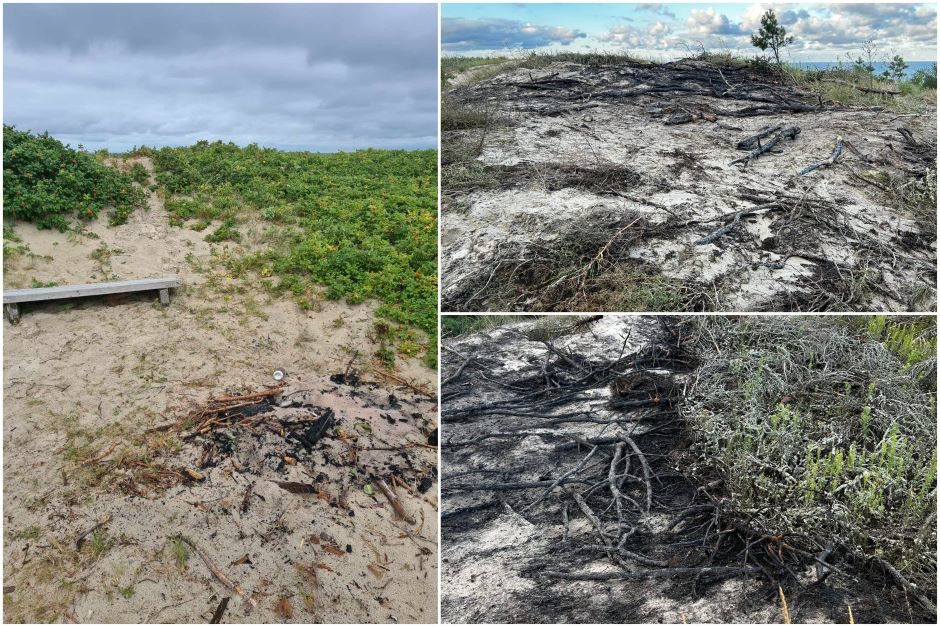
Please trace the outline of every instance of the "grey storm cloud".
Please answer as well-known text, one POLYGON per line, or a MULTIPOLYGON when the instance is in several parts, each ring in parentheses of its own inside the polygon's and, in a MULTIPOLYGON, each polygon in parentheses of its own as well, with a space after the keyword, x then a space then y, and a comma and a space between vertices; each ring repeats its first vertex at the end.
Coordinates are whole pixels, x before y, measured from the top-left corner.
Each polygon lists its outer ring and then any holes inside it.
POLYGON ((411 149, 437 146, 437 11, 435 5, 357 4, 256 4, 73 5, 17 4, 4 6, 4 123, 36 131, 47 131, 61 140, 91 148, 124 150, 133 145, 187 145, 201 139, 254 143, 288 149, 349 150, 366 147, 411 149))
POLYGON ((442 22, 441 33, 442 50, 449 52, 456 52, 474 50, 488 50, 514 48, 531 49, 555 44, 568 45, 578 39, 586 38, 587 34, 579 30, 555 26, 540 26, 514 20, 494 18, 475 19, 459 18, 444 18, 442 22))

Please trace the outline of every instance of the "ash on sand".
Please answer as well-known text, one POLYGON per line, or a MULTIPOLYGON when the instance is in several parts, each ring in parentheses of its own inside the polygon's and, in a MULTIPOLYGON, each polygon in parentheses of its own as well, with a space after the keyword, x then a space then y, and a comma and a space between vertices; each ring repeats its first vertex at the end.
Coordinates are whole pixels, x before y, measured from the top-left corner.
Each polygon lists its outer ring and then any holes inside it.
MULTIPOLYGON (((630 63, 590 66, 560 61, 532 70, 509 63, 498 75, 477 82, 456 80, 446 95, 442 144, 442 303, 445 311, 778 311, 789 310, 928 311, 936 307, 936 105, 903 116, 884 108, 834 105, 743 67, 721 67, 698 59, 658 65, 630 63), (737 144, 764 128, 790 129, 771 150, 744 164, 731 164, 749 153, 737 144), (807 166, 828 159, 841 137, 843 150, 834 165, 799 174, 807 166)), ((762 139, 764 147, 776 137, 772 132, 762 139)))
MULTIPOLYGON (((107 512, 100 530, 118 547, 84 573, 62 573, 83 587, 66 616, 90 618, 88 608, 108 607, 108 592, 93 583, 97 574, 107 573, 123 560, 133 573, 131 594, 152 598, 152 605, 137 617, 138 622, 196 622, 207 619, 223 598, 230 597, 224 622, 309 622, 310 617, 339 622, 369 618, 421 623, 435 613, 433 594, 422 606, 409 607, 396 598, 393 610, 389 597, 414 598, 414 593, 436 580, 436 463, 434 448, 425 444, 436 423, 429 403, 418 398, 400 398, 372 386, 347 387, 324 380, 305 390, 283 387, 230 395, 198 407, 175 426, 159 425, 153 433, 180 430, 182 445, 140 467, 120 459, 91 460, 88 464, 108 465, 119 479, 116 485, 125 498, 99 499, 98 515, 107 512), (177 573, 168 572, 158 561, 164 545, 184 540, 193 548, 177 573), (398 517, 377 484, 383 480, 406 511, 406 518, 398 517), (243 599, 219 580, 216 569, 244 590, 243 599), (211 564, 202 561, 200 550, 210 558, 211 564)), ((68 542, 73 534, 63 527, 62 540, 68 542)))
MULTIPOLYGON (((847 622, 849 605, 857 622, 933 622, 928 588, 917 601, 879 565, 855 562, 841 546, 826 552, 814 536, 778 535, 781 527, 737 508, 737 495, 726 493, 722 480, 702 475, 708 465, 689 459, 694 446, 685 407, 687 386, 718 385, 727 369, 710 367, 715 338, 695 331, 699 322, 684 317, 571 316, 510 322, 496 329, 444 340, 442 379, 442 617, 445 622, 775 623, 783 620, 778 585, 784 589, 793 622, 847 622), (820 554, 826 566, 816 570, 820 554)), ((896 366, 898 362, 858 341, 858 354, 896 366)), ((881 422, 893 410, 904 412, 888 400, 878 404, 881 422)), ((876 369, 868 362, 850 370, 850 379, 876 369)), ((795 500, 776 521, 799 516, 795 500)), ((696 394, 693 406, 697 412, 707 400, 696 394)), ((820 364, 816 375, 837 376, 820 364)))

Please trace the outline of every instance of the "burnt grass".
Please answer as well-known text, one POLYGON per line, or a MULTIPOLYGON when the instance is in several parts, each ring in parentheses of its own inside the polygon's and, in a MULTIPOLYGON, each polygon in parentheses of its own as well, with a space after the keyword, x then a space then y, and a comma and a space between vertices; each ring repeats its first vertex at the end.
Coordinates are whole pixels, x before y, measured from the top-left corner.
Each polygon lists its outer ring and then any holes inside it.
POLYGON ((524 164, 510 165, 478 166, 477 179, 467 178, 462 180, 448 181, 448 191, 472 191, 479 188, 505 190, 532 185, 540 185, 550 191, 572 188, 601 195, 610 194, 627 193, 636 188, 642 181, 642 175, 634 169, 621 166, 586 167, 558 164, 524 164))
POLYGON ((448 293, 443 309, 450 311, 476 310, 495 300, 506 304, 509 311, 615 311, 706 310, 705 295, 689 295, 686 283, 661 275, 651 263, 630 257, 631 247, 651 233, 663 234, 677 228, 673 221, 657 224, 651 223, 640 214, 608 212, 602 210, 592 214, 590 220, 576 220, 546 240, 527 243, 506 242, 501 249, 506 258, 496 260, 479 282, 466 283, 448 293))
POLYGON ((784 550, 780 540, 749 524, 750 517, 729 507, 718 483, 707 483, 683 464, 688 442, 681 411, 683 380, 698 367, 698 357, 684 345, 682 317, 634 318, 616 334, 593 316, 553 323, 525 322, 462 338, 445 338, 442 382, 442 616, 444 622, 628 623, 683 622, 782 622, 778 586, 785 589, 792 622, 848 622, 847 607, 863 622, 933 621, 922 608, 910 608, 898 586, 835 555, 830 560, 839 570, 817 580, 813 555, 794 537, 784 550))
POLYGON ((486 232, 478 244, 464 236, 442 246, 442 306, 445 311, 724 311, 925 311, 936 307, 936 169, 935 118, 897 117, 889 106, 861 108, 835 102, 780 80, 775 72, 692 59, 657 65, 627 62, 605 65, 558 63, 536 69, 511 68, 494 77, 449 91, 442 116, 442 228, 486 232), (597 200, 591 209, 553 214, 548 200, 544 215, 532 214, 511 192, 550 194, 574 190, 597 200), (474 217, 481 199, 512 198, 495 226, 489 216, 474 217), (747 158, 750 147, 766 146, 783 127, 798 129, 758 156, 747 158), (838 140, 845 144, 837 160, 803 175, 799 170, 828 158, 838 140), (605 219, 607 214, 644 214, 636 228, 621 230, 625 220, 605 219), (736 146, 759 130, 777 127, 743 151, 736 146), (578 282, 554 283, 572 272, 584 274, 578 282), (688 196, 683 203, 657 200, 676 193, 688 196))

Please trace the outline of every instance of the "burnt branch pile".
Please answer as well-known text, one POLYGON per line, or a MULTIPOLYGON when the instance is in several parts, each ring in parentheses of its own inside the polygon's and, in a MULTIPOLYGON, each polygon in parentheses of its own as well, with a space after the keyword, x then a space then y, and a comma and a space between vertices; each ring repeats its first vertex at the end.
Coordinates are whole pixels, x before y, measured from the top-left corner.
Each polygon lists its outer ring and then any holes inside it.
POLYGON ((796 319, 778 334, 767 324, 722 319, 720 323, 687 318, 627 319, 619 342, 611 335, 609 316, 580 328, 549 321, 515 324, 449 350, 442 377, 444 547, 504 518, 513 526, 536 529, 543 541, 536 553, 516 555, 522 576, 540 581, 550 598, 570 592, 563 582, 668 581, 677 595, 696 598, 719 582, 736 579, 775 593, 779 585, 839 618, 847 603, 870 608, 871 598, 883 598, 881 617, 924 618, 936 613, 929 574, 937 562, 925 549, 935 541, 936 523, 921 512, 935 506, 935 464, 930 475, 930 432, 920 412, 929 408, 931 395, 918 386, 935 370, 935 358, 915 366, 909 375, 876 342, 860 340, 858 332, 796 319), (847 420, 869 415, 866 451, 847 452, 852 426, 835 425, 831 434, 820 429, 840 406, 847 420), (882 499, 886 484, 892 487, 874 528, 859 511, 877 491, 882 499), (822 478, 842 446, 843 466, 855 465, 842 481, 826 484, 822 478), (859 470, 861 459, 881 459, 894 455, 877 480, 859 470), (924 445, 916 453, 903 433, 922 433, 924 445), (512 355, 526 364, 508 369, 496 360, 512 355), (819 470, 818 478, 806 478, 807 457, 819 470), (891 515, 911 522, 889 532, 891 515), (911 464, 902 488, 900 463, 911 464), (813 408, 821 418, 799 418, 813 408), (771 432, 788 441, 763 440, 771 432), (923 534, 923 543, 909 541, 910 535, 923 534))
MULTIPOLYGON (((777 84, 773 76, 744 67, 723 67, 704 61, 688 59, 671 63, 651 65, 646 64, 607 66, 585 68, 580 76, 533 78, 527 81, 509 80, 491 83, 504 97, 508 89, 511 98, 531 103, 522 106, 526 111, 548 116, 582 110, 597 102, 621 102, 628 99, 641 98, 654 101, 699 98, 698 106, 690 107, 671 102, 649 108, 649 114, 663 119, 665 124, 682 124, 701 120, 714 121, 722 116, 738 118, 785 113, 819 112, 835 105, 823 103, 818 96, 800 91, 790 86, 777 84), (542 104, 538 101, 569 101, 571 105, 542 104), (721 103, 753 103, 742 106, 721 103)), ((471 102, 485 100, 490 94, 485 90, 455 90, 457 94, 471 102)))

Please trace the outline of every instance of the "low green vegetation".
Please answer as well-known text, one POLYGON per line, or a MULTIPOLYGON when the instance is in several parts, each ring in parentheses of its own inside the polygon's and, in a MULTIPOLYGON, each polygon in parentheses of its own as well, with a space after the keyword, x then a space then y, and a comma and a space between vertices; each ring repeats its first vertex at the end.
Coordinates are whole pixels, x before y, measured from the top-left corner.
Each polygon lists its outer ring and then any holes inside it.
MULTIPOLYGON (((358 303, 370 298, 381 302, 378 314, 402 326, 391 335, 397 343, 381 356, 384 364, 392 363, 395 355, 414 355, 420 345, 430 366, 436 365, 437 257, 437 151, 364 150, 352 153, 320 154, 201 142, 187 148, 140 148, 120 157, 71 149, 47 134, 36 135, 4 125, 4 264, 30 252, 14 231, 15 221, 27 221, 46 228, 83 232, 81 221, 93 219, 104 209, 111 209, 110 224, 123 224, 133 210, 146 206, 145 186, 163 197, 172 224, 205 232, 204 240, 225 246, 240 245, 226 253, 224 262, 233 276, 245 277, 252 272, 271 293, 288 294, 304 308, 315 308, 322 298, 358 303), (138 159, 142 156, 153 160, 154 176, 138 159), (426 335, 419 341, 410 330, 418 329, 426 335)), ((92 255, 104 276, 110 277, 110 251, 104 246, 92 255)))
POLYGON ((135 162, 130 166, 129 175, 131 179, 141 185, 147 185, 150 177, 148 172, 145 166, 139 162, 135 162))
POLYGON ((710 317, 696 319, 697 338, 691 340, 701 361, 682 401, 691 436, 687 463, 703 483, 719 480, 729 513, 739 512, 748 525, 770 535, 787 534, 807 538, 821 548, 831 542, 842 557, 869 568, 881 559, 923 590, 936 589, 936 423, 936 322, 929 318, 741 318, 710 317))
POLYGON ((143 206, 145 197, 142 191, 133 185, 131 177, 116 169, 106 166, 80 147, 75 151, 47 134, 37 135, 4 124, 3 140, 4 219, 8 226, 18 221, 33 222, 40 228, 53 228, 63 231, 68 230, 76 220, 92 220, 102 211, 107 209, 111 211, 109 219, 112 225, 124 223, 132 211, 143 206))
POLYGON ((437 199, 436 152, 366 150, 350 153, 323 154, 281 151, 253 146, 241 148, 233 144, 200 142, 191 147, 148 150, 154 162, 156 183, 174 223, 201 230, 218 223, 204 238, 211 242, 243 242, 249 229, 257 233, 258 247, 227 262, 235 275, 256 272, 274 292, 291 294, 303 308, 314 308, 319 298, 344 299, 353 305, 369 298, 382 301, 378 314, 397 323, 422 330, 427 336, 425 351, 429 365, 436 359, 437 265, 437 199))
POLYGON ((936 323, 932 319, 924 317, 901 317, 877 315, 864 318, 849 318, 850 322, 859 326, 864 321, 864 327, 872 338, 883 343, 908 369, 934 363, 930 360, 937 358, 937 344, 936 323))
POLYGON ((170 550, 177 569, 181 575, 185 573, 190 555, 188 546, 185 541, 178 537, 170 539, 170 550))
POLYGON ((532 318, 534 316, 516 315, 449 315, 441 317, 441 332, 444 337, 451 337, 464 335, 500 327, 515 321, 532 318))
MULTIPOLYGON (((469 70, 473 70, 479 72, 478 68, 489 66, 498 66, 506 63, 510 59, 503 57, 460 57, 452 56, 441 58, 441 74, 442 88, 457 76, 469 70)), ((483 72, 484 76, 488 72, 483 72)))

